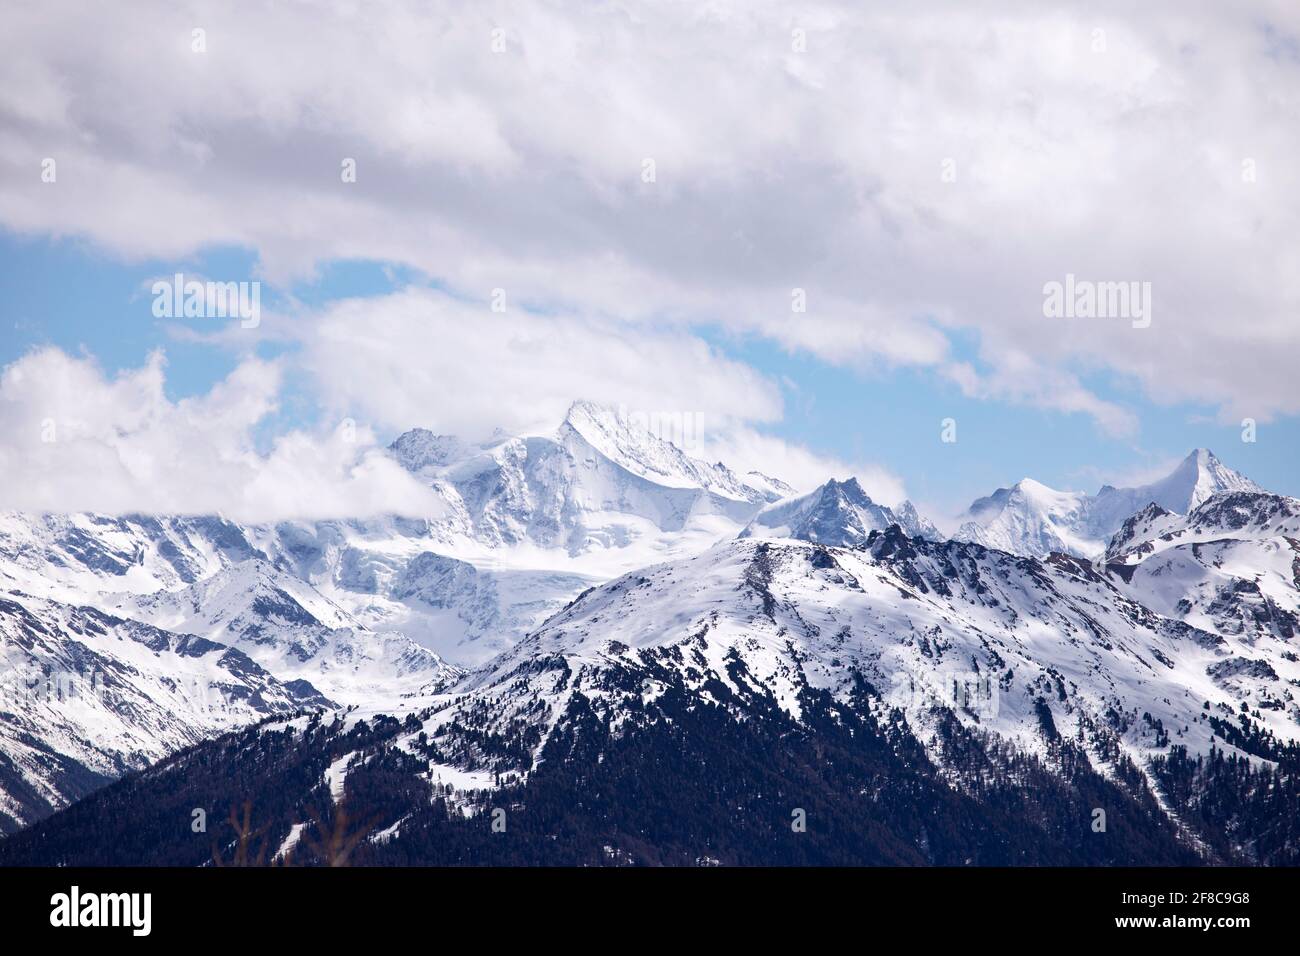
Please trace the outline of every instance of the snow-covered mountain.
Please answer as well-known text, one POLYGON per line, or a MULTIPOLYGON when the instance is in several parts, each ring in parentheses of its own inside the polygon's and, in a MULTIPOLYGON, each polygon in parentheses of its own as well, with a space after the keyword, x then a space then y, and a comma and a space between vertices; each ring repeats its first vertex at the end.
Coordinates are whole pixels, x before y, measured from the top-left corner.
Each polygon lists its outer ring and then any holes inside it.
POLYGON ((1212 496, 1226 492, 1263 492, 1254 482, 1227 467, 1208 449, 1195 449, 1166 477, 1150 484, 1127 488, 1104 487, 1095 495, 1071 491, 1058 491, 1029 478, 973 502, 954 537, 1010 552, 1042 557, 1056 551, 1091 558, 1101 557, 1110 538, 1128 518, 1153 503, 1170 512, 1186 514, 1212 496))
POLYGON ((920 516, 910 501, 904 501, 896 510, 876 503, 861 489, 856 477, 843 481, 831 480, 809 494, 785 499, 763 507, 741 533, 741 537, 791 538, 835 546, 850 547, 863 543, 871 531, 879 531, 898 524, 907 534, 938 540, 943 536, 934 525, 920 516))
POLYGON ((83 607, 11 593, 0 596, 0 833, 8 832, 132 769, 139 769, 184 746, 194 744, 219 732, 280 712, 334 705, 306 679, 280 680, 236 648, 191 635, 176 633, 83 607))
POLYGON ((245 529, 217 516, 194 517, 125 515, 118 517, 92 514, 40 515, 0 513, 0 589, 25 591, 58 599, 78 600, 101 591, 145 593, 192 584, 232 564, 266 555, 251 543, 245 529))
POLYGON ((200 635, 230 645, 282 678, 309 681, 332 699, 345 704, 393 702, 416 688, 449 681, 460 673, 428 649, 399 633, 376 633, 358 624, 341 608, 319 593, 312 585, 256 557, 224 569, 203 580, 176 591, 163 591, 119 603, 113 610, 176 633, 200 635))
POLYGON ((1230 538, 1252 540, 1276 537, 1300 537, 1300 500, 1264 492, 1235 491, 1216 495, 1198 504, 1185 515, 1176 514, 1154 504, 1131 516, 1109 542, 1105 555, 1108 562, 1136 563, 1158 551, 1189 544, 1230 538))
MULTIPOLYGON (((738 682, 753 681, 797 718, 801 693, 816 688, 844 698, 863 676, 916 727, 925 726, 935 705, 952 707, 959 718, 1029 750, 1042 752, 1041 718, 1045 706, 1062 735, 1109 725, 1130 754, 1141 762, 1176 743, 1206 753, 1215 734, 1206 715, 1235 716, 1243 706, 1260 709, 1259 724, 1282 739, 1300 740, 1300 710, 1291 691, 1300 673, 1287 633, 1244 632, 1228 615, 1211 618, 1151 597, 1164 572, 1098 573, 1092 565, 1059 554, 1047 560, 1015 556, 961 541, 932 542, 891 529, 870 534, 863 547, 841 548, 789 540, 725 542, 698 556, 635 572, 585 595, 538 631, 453 689, 468 701, 451 706, 423 729, 434 738, 466 708, 490 715, 487 726, 503 728, 528 714, 558 717, 578 694, 606 709, 633 706, 654 682, 678 682, 697 691, 715 681, 734 690, 738 682)), ((1300 549, 1293 540, 1273 565, 1278 573, 1264 587, 1288 621, 1300 605, 1300 587, 1283 573, 1300 549)), ((1235 542, 1242 547, 1259 544, 1250 536, 1235 542)))
POLYGON ((534 435, 500 436, 479 444, 414 428, 397 438, 390 448, 401 464, 435 489, 446 503, 445 514, 427 521, 361 525, 339 522, 295 528, 287 549, 285 528, 277 528, 264 545, 269 555, 294 560, 296 570, 368 627, 397 629, 455 661, 475 665, 513 644, 583 590, 645 564, 699 552, 717 540, 737 534, 761 507, 793 491, 781 481, 756 472, 741 476, 722 464, 702 461, 630 422, 616 410, 579 400, 554 431, 534 435))
MULTIPOLYGON (((334 609, 318 622, 329 629, 361 628, 373 635, 395 632, 462 663, 479 663, 512 644, 580 592, 638 566, 699 551, 739 532, 761 507, 792 490, 778 479, 756 473, 740 477, 724 465, 705 463, 630 423, 615 410, 578 401, 551 434, 495 437, 479 444, 415 428, 391 445, 396 459, 439 491, 446 505, 439 515, 241 526, 216 516, 0 515, 0 587, 159 620, 151 603, 137 598, 194 586, 186 601, 207 606, 232 568, 254 561, 264 578, 273 567, 284 589, 295 578, 314 589, 315 599, 334 609)), ((207 636, 220 632, 213 621, 199 619, 193 627, 207 636)), ((174 612, 167 620, 179 627, 183 617, 174 612)))
MULTIPOLYGON (((194 647, 196 640, 247 660, 290 688, 310 686, 310 693, 266 695, 266 707, 233 709, 224 724, 161 695, 177 724, 147 748, 124 734, 81 751, 67 745, 68 734, 46 742, 35 730, 31 746, 66 753, 75 764, 111 775, 227 726, 307 702, 392 708, 407 694, 442 686, 461 673, 430 648, 445 650, 467 664, 481 663, 514 643, 582 591, 639 565, 701 550, 720 538, 734 536, 761 507, 791 490, 777 479, 756 473, 741 478, 725 466, 697 460, 603 407, 577 401, 557 429, 547 435, 501 436, 480 444, 413 429, 393 443, 392 454, 441 493, 447 507, 435 515, 242 526, 217 516, 0 515, 0 594, 42 618, 65 606, 149 627, 194 647)), ((75 774, 35 775, 28 754, 13 735, 0 744, 12 790, 45 788, 27 812, 41 812, 79 794, 75 774)), ((172 659, 164 656, 156 681, 181 680, 184 674, 166 675, 172 659)))
POLYGON ((443 522, 451 533, 458 532, 490 546, 528 544, 547 549, 562 549, 572 556, 642 544, 650 549, 660 547, 663 534, 714 534, 728 524, 744 524, 760 506, 778 498, 787 486, 759 474, 748 483, 721 463, 709 464, 687 455, 676 446, 628 423, 615 410, 587 402, 575 402, 557 431, 542 435, 508 437, 475 446, 417 429, 401 435, 391 449, 406 468, 424 477, 446 497, 451 516, 443 522))
MULTIPOLYGON (((1300 500, 1265 493, 1229 492, 1205 500, 1184 517, 1151 507, 1126 523, 1107 548, 1107 568, 1126 582, 1125 589, 1153 609, 1240 643, 1250 671, 1275 672, 1274 663, 1266 652, 1281 647, 1284 661, 1296 656, 1289 646, 1300 637, 1300 500)), ((1260 697, 1259 707, 1294 711, 1290 687, 1282 682, 1272 694, 1260 697)))
POLYGON ((1276 496, 1228 491, 1204 501, 1175 527, 1159 527, 1161 548, 1124 551, 1128 562, 1105 569, 1060 553, 1041 560, 968 543, 909 537, 897 527, 872 532, 857 546, 746 538, 720 543, 703 554, 634 572, 585 594, 528 638, 438 697, 401 739, 428 741, 430 776, 462 780, 467 791, 486 790, 537 771, 549 743, 581 733, 577 714, 597 714, 601 728, 637 727, 638 740, 654 730, 656 705, 671 698, 716 703, 742 723, 773 706, 814 735, 813 702, 829 694, 830 707, 895 713, 935 768, 961 791, 967 750, 952 748, 955 725, 999 753, 1027 755, 1066 777, 1084 768, 1102 778, 1122 781, 1133 800, 1148 800, 1202 859, 1221 859, 1225 836, 1195 817, 1196 783, 1173 797, 1170 763, 1227 754, 1270 773, 1281 747, 1300 743, 1300 660, 1292 649, 1300 628, 1300 541, 1294 537, 1300 502, 1276 496), (487 750, 475 742, 485 737, 528 744, 487 750))

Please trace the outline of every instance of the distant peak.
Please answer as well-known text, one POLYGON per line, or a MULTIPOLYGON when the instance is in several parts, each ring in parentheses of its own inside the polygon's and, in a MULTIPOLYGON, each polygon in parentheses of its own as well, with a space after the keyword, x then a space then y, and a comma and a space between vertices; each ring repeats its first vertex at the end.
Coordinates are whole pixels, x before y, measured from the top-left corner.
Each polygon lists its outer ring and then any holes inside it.
MULTIPOLYGON (((636 459, 681 455, 681 450, 670 442, 665 442, 638 416, 629 414, 625 408, 605 405, 589 400, 579 400, 572 403, 560 430, 570 429, 605 454, 621 461, 626 454, 636 459)), ((707 463, 699 462, 704 468, 712 468, 707 463)))
POLYGON ((750 470, 742 480, 749 486, 759 490, 770 502, 796 495, 796 490, 785 482, 771 476, 755 470, 750 470))
POLYGON ((1226 474, 1244 478, 1224 463, 1209 448, 1194 448, 1180 463, 1173 474, 1211 475, 1226 474))
POLYGON ((856 477, 851 476, 842 480, 831 478, 818 489, 819 495, 824 501, 828 496, 840 498, 851 505, 859 507, 876 507, 875 503, 861 486, 856 477))
MULTIPOLYGON (((1209 448, 1197 448, 1192 450, 1173 473, 1161 483, 1171 490, 1177 491, 1179 499, 1172 508, 1180 513, 1186 513, 1207 499, 1220 493, 1237 491, 1258 492, 1264 490, 1248 478, 1226 465, 1209 448)), ((1169 506, 1169 500, 1160 502, 1169 506)))
POLYGON ((638 443, 650 437, 648 432, 643 434, 640 429, 631 428, 626 418, 617 409, 589 400, 582 399, 571 402, 560 429, 571 429, 588 441, 600 446, 610 443, 617 445, 625 444, 632 437, 638 443))
POLYGON ((578 399, 571 402, 565 416, 565 421, 571 421, 575 419, 617 417, 615 410, 605 405, 586 399, 578 399))
POLYGON ((437 437, 433 432, 428 429, 420 427, 414 427, 400 434, 389 446, 390 450, 395 450, 404 445, 408 445, 415 442, 432 439, 437 437))
POLYGON ((618 416, 615 410, 586 399, 580 399, 572 402, 567 410, 562 424, 567 425, 581 431, 584 426, 593 425, 605 429, 618 420, 618 416))
POLYGON ((442 466, 466 454, 466 447, 458 438, 448 435, 437 434, 425 428, 416 427, 408 430, 397 437, 389 446, 389 450, 407 470, 414 472, 429 466, 442 466))
POLYGON ((637 476, 669 487, 705 489, 730 500, 757 503, 779 499, 788 486, 758 488, 739 479, 724 462, 709 463, 687 451, 700 442, 697 416, 691 412, 650 411, 602 404, 588 400, 577 400, 572 403, 557 436, 563 444, 575 439, 610 462, 637 476))
POLYGON ((1024 477, 1013 486, 1013 490, 1019 493, 1021 497, 1037 501, 1042 500, 1050 500, 1067 499, 1074 497, 1076 493, 1060 491, 1030 477, 1024 477))
POLYGON ((648 419, 642 422, 641 417, 630 413, 622 406, 617 407, 581 398, 571 403, 561 427, 568 426, 589 440, 598 440, 598 436, 606 436, 621 441, 633 440, 639 443, 649 441, 653 443, 661 440, 651 427, 648 419))

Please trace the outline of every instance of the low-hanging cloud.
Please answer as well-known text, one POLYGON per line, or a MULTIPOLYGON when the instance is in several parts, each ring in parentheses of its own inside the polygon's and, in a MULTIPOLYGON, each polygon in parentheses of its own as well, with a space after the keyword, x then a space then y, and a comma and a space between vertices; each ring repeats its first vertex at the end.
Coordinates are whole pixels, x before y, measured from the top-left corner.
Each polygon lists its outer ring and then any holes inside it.
POLYGON ((282 379, 278 365, 251 358, 243 362, 205 394, 172 402, 165 393, 165 364, 161 353, 154 353, 142 367, 108 377, 93 361, 50 348, 31 353, 0 372, 0 416, 7 424, 0 438, 0 509, 38 513, 81 511, 109 513, 218 513, 245 522, 368 516, 393 513, 435 517, 444 511, 440 499, 376 446, 368 430, 346 424, 319 435, 295 430, 276 437, 267 451, 256 449, 255 426, 274 411, 282 379))
POLYGON ((697 337, 676 329, 631 328, 606 321, 533 313, 502 299, 498 312, 489 296, 472 302, 432 289, 411 288, 389 295, 342 300, 302 319, 299 363, 311 375, 322 402, 339 402, 332 414, 356 414, 383 427, 401 429, 417 425, 462 436, 484 436, 499 427, 511 433, 556 426, 576 397, 632 409, 707 415, 715 426, 738 420, 757 424, 780 419, 783 399, 776 385, 747 365, 726 357, 697 337))

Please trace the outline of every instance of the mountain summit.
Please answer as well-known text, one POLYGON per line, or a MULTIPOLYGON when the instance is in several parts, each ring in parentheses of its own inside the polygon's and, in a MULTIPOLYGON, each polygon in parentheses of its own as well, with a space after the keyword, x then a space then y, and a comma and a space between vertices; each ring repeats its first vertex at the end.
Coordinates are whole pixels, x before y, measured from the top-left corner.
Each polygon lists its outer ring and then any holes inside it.
POLYGON ((1199 448, 1192 451, 1171 474, 1157 482, 1131 490, 1139 495, 1146 494, 1149 500, 1169 510, 1186 515, 1211 497, 1224 492, 1261 493, 1265 490, 1251 480, 1227 466, 1209 449, 1199 448))
POLYGON ((700 488, 732 500, 750 503, 762 503, 782 496, 751 486, 720 462, 711 464, 690 456, 681 448, 607 406, 583 400, 572 404, 559 431, 559 439, 563 442, 571 431, 596 451, 631 474, 650 482, 672 488, 700 488))
POLYGON ((402 464, 428 482, 446 499, 450 517, 445 526, 476 544, 496 548, 523 545, 562 550, 572 555, 622 549, 671 533, 708 526, 710 542, 721 534, 719 524, 743 527, 761 507, 793 489, 764 475, 745 480, 722 463, 712 464, 692 456, 615 409, 588 401, 575 401, 556 430, 539 434, 501 436, 478 445, 416 429, 401 435, 389 448, 402 464))
POLYGON ((871 531, 881 531, 898 524, 908 535, 937 539, 942 537, 937 528, 919 514, 910 502, 905 501, 896 510, 874 502, 861 487, 855 477, 843 481, 831 480, 808 494, 776 502, 762 509, 739 537, 792 538, 831 546, 850 547, 863 545, 871 531))

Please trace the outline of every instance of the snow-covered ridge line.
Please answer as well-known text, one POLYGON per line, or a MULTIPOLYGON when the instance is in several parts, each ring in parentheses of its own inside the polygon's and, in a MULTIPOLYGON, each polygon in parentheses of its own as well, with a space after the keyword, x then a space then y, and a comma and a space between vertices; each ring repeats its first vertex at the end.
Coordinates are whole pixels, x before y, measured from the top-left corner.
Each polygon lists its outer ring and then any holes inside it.
MULTIPOLYGON (((1285 636, 1262 629, 1246 631, 1172 608, 1161 614, 1143 605, 1128 580, 1062 554, 1043 562, 963 542, 930 542, 892 529, 871 533, 863 548, 836 548, 806 542, 744 539, 719 544, 704 554, 635 572, 585 594, 530 637, 450 690, 464 701, 440 709, 422 729, 435 741, 471 709, 481 731, 540 722, 548 733, 579 694, 608 716, 639 705, 667 680, 699 691, 712 680, 741 695, 750 689, 736 683, 736 665, 797 720, 805 687, 848 696, 863 676, 917 727, 926 725, 935 706, 951 708, 968 725, 999 735, 1022 751, 1043 752, 1043 712, 1060 731, 1108 726, 1139 765, 1178 744, 1197 754, 1225 745, 1210 718, 1234 722, 1245 704, 1261 726, 1283 740, 1300 739, 1300 711, 1289 688, 1300 673, 1285 636)), ((1293 587, 1288 613, 1294 615, 1298 596, 1293 587)))
POLYGON ((1173 513, 1186 515, 1210 498, 1227 492, 1266 493, 1253 481, 1227 467, 1208 449, 1195 449, 1168 476, 1150 484, 1128 488, 1102 487, 1096 495, 1058 491, 1029 478, 975 501, 968 510, 967 519, 953 536, 1010 552, 1042 557, 1054 551, 1092 558, 1103 556, 1111 537, 1120 530, 1125 521, 1151 504, 1173 513))

